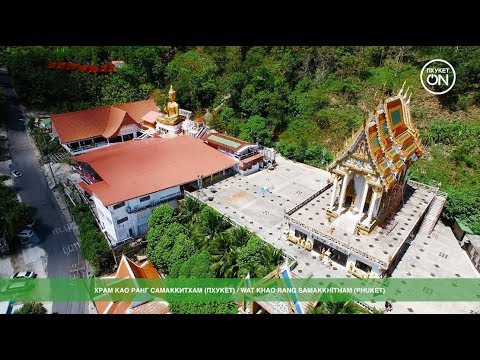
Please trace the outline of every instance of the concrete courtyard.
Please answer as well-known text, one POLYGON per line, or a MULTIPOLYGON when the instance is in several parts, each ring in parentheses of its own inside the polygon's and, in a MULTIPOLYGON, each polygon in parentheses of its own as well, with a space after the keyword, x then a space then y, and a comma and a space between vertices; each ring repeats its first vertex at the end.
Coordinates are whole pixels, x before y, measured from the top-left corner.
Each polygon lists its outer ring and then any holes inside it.
MULTIPOLYGON (((286 240, 284 234, 286 223, 284 211, 292 208, 327 185, 330 174, 326 171, 279 157, 277 159, 278 166, 273 170, 264 170, 248 176, 237 175, 221 181, 214 185, 216 192, 212 192, 209 187, 195 192, 191 195, 203 200, 209 195, 214 199, 205 202, 238 224, 245 227, 276 247, 280 248, 297 260, 298 266, 291 272, 295 277, 334 278, 347 278, 352 277, 345 268, 335 263, 324 264, 316 252, 310 252, 286 240)), ((439 221, 430 236, 418 233, 391 276, 401 278, 465 277, 478 278, 478 274, 465 253, 459 245, 450 228, 439 221), (441 258, 439 254, 449 254, 441 258)), ((469 313, 479 310, 480 303, 452 302, 401 302, 393 304, 393 313, 469 313)), ((402 218, 395 221, 405 227, 411 227, 415 221, 409 222, 408 218, 416 219, 424 211, 423 207, 430 201, 430 193, 421 190, 412 195, 409 201, 416 202, 415 206, 402 209, 397 216, 402 218)), ((399 242, 393 239, 396 233, 382 236, 392 235, 392 239, 386 239, 385 246, 392 245, 399 242)), ((326 196, 319 204, 318 212, 325 213, 320 208, 328 203, 326 196)), ((368 304, 383 310, 383 302, 368 304)), ((312 219, 320 216, 312 212, 312 219)), ((373 238, 375 246, 379 242, 373 238)))

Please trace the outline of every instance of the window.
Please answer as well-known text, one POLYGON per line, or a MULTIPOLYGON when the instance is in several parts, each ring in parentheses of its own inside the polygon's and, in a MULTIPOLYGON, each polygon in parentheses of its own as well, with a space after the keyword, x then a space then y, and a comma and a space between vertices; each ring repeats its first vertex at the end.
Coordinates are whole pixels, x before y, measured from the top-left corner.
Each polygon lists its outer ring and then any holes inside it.
POLYGON ((150 200, 150 196, 149 195, 147 196, 141 197, 139 201, 142 202, 144 202, 150 200))
POLYGON ((125 202, 124 201, 117 204, 113 205, 113 209, 115 210, 120 208, 124 206, 125 206, 125 202))
POLYGON ((124 218, 117 220, 117 224, 120 224, 125 222, 128 221, 128 217, 124 217, 124 218))
POLYGON ((304 233, 296 229, 295 230, 295 237, 300 238, 304 240, 308 239, 307 238, 307 234, 304 233))
POLYGON ((357 260, 355 264, 355 267, 367 273, 368 272, 370 272, 372 268, 366 264, 358 260, 357 260))

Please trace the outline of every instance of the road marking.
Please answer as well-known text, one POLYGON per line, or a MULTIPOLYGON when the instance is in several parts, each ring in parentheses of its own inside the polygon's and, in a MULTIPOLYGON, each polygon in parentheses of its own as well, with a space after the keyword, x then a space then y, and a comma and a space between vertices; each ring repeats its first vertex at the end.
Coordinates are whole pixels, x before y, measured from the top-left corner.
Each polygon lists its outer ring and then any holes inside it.
POLYGON ((66 256, 69 256, 71 253, 79 250, 79 243, 77 240, 77 242, 64 246, 63 247, 63 251, 66 256))
POLYGON ((70 224, 66 225, 62 228, 58 227, 53 230, 52 233, 54 236, 57 235, 61 234, 61 233, 73 231, 73 230, 78 228, 78 226, 74 223, 68 223, 70 224))

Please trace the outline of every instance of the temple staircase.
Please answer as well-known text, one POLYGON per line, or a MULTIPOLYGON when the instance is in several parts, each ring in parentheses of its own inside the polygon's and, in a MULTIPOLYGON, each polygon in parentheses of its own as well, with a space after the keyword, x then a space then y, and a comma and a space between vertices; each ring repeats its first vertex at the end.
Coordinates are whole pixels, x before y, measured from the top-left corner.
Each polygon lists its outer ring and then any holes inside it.
POLYGON ((444 205, 446 201, 446 197, 441 195, 437 194, 432 201, 425 215, 422 223, 419 230, 419 233, 430 235, 434 228, 442 212, 444 205))
POLYGON ((355 234, 356 226, 357 223, 359 219, 359 215, 357 214, 352 214, 351 212, 347 211, 347 212, 341 215, 332 223, 331 227, 333 227, 337 233, 338 232, 346 233, 350 235, 351 235, 355 234))
POLYGON ((194 137, 197 138, 202 138, 203 135, 207 132, 207 128, 206 127, 202 127, 200 130, 200 131, 197 132, 194 137))

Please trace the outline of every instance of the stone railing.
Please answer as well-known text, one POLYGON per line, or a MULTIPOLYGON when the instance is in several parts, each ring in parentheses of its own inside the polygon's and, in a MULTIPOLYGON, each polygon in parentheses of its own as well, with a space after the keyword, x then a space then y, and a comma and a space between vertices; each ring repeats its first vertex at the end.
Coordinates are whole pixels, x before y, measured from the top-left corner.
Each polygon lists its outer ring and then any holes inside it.
POLYGON ((323 232, 317 229, 315 229, 294 219, 290 216, 288 214, 284 214, 284 218, 289 222, 299 226, 309 231, 313 236, 313 234, 317 235, 320 239, 328 245, 332 245, 334 244, 352 252, 381 266, 381 267, 388 268, 388 263, 385 262, 362 251, 351 245, 346 243, 323 232))
POLYGON ((285 214, 290 215, 291 215, 299 209, 324 192, 333 185, 333 183, 329 183, 326 185, 318 191, 306 199, 301 202, 291 209, 285 211, 285 214))
POLYGON ((190 111, 183 109, 179 109, 179 115, 186 118, 186 119, 190 119, 190 118, 192 115, 193 114, 192 111, 190 111))
POLYGON ((437 193, 438 191, 438 187, 436 187, 428 185, 415 181, 411 180, 407 180, 407 184, 415 188, 423 188, 423 189, 437 193))

